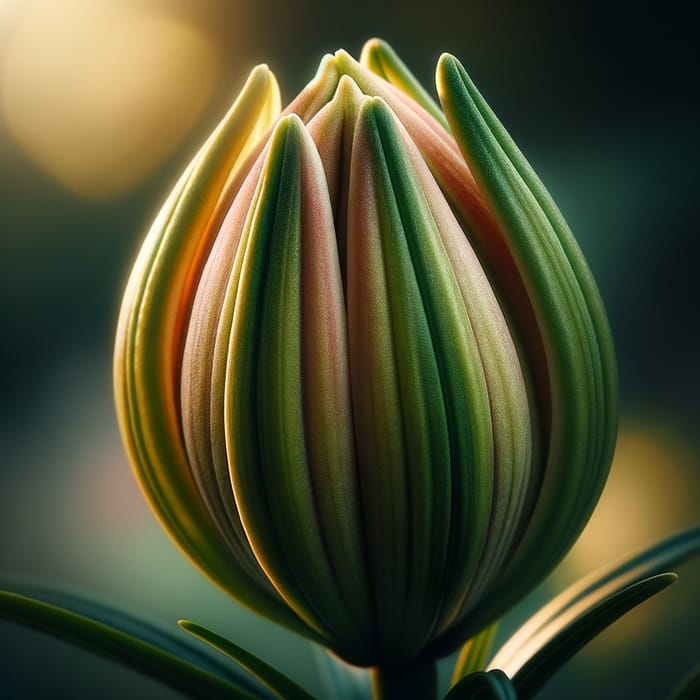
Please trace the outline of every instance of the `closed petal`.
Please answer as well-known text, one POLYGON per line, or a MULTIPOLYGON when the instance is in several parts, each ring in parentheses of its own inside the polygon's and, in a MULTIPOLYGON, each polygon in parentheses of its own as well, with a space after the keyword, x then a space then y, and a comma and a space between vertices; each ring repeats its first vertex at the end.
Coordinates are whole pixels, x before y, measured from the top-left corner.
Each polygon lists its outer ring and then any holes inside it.
MULTIPOLYGON (((550 404, 549 425, 545 426, 548 441, 543 447, 546 464, 531 516, 523 524, 523 537, 504 577, 490 595, 500 611, 536 584, 561 558, 579 534, 599 496, 609 468, 616 426, 616 372, 609 331, 597 292, 581 254, 548 195, 456 60, 445 55, 438 66, 438 85, 445 112, 466 159, 484 191, 504 233, 504 239, 530 301, 543 348, 546 382, 539 381, 538 390, 548 387, 548 394, 538 394, 538 401, 550 404)), ((488 609, 486 604, 476 617, 488 609)))
POLYGON ((226 442, 235 498, 253 550, 278 591, 308 624, 329 637, 329 644, 345 657, 360 663, 373 652, 368 644, 373 628, 371 609, 362 598, 363 580, 357 494, 345 358, 346 344, 342 319, 342 294, 329 195, 320 159, 312 140, 297 116, 283 118, 275 129, 237 257, 241 275, 235 292, 235 306, 226 375, 226 442))
POLYGON ((362 104, 353 144, 348 221, 348 320, 351 343, 350 360, 358 455, 368 532, 373 534, 368 544, 379 624, 388 653, 410 658, 435 628, 446 587, 465 588, 473 574, 486 536, 491 503, 493 457, 487 389, 478 349, 458 285, 407 152, 406 135, 382 100, 371 99, 362 104))
POLYGON ((114 374, 116 403, 121 430, 139 480, 153 508, 177 543, 211 578, 243 602, 297 631, 310 633, 273 593, 259 587, 220 544, 218 532, 192 477, 181 436, 180 425, 177 365, 183 342, 184 321, 189 311, 194 285, 211 242, 240 181, 242 164, 279 109, 279 95, 273 75, 263 66, 252 73, 240 97, 185 172, 165 204, 148 235, 134 267, 124 297, 117 333, 114 374))
POLYGON ((446 129, 448 129, 447 121, 439 106, 387 42, 377 38, 373 38, 364 44, 360 58, 360 64, 409 96, 413 101, 419 105, 446 129))

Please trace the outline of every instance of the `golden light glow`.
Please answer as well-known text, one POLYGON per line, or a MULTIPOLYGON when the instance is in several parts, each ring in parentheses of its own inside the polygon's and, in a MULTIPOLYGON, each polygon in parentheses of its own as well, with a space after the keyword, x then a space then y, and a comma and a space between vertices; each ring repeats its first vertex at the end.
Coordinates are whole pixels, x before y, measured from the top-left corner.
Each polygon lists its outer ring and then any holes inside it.
POLYGON ((647 545, 672 533, 695 524, 700 503, 700 480, 697 459, 689 447, 660 427, 652 425, 629 425, 622 428, 618 441, 613 466, 602 497, 582 535, 565 561, 570 573, 578 577, 620 556, 647 545))
MULTIPOLYGON (((641 549, 685 528, 695 525, 700 507, 700 471, 697 457, 689 446, 660 426, 639 424, 622 426, 611 472, 602 497, 582 535, 558 570, 557 575, 569 583, 582 577, 600 567, 641 549)), ((635 639, 643 639, 658 623, 658 608, 651 604, 641 606, 599 637, 589 653, 605 654, 620 646, 633 644, 635 639)))
POLYGON ((12 14, 12 24, 5 49, 0 56, 0 81, 2 112, 9 132, 36 163, 70 190, 87 197, 108 197, 129 189, 152 171, 182 140, 200 114, 212 92, 218 61, 216 52, 205 35, 150 4, 115 0, 34 0, 12 14))

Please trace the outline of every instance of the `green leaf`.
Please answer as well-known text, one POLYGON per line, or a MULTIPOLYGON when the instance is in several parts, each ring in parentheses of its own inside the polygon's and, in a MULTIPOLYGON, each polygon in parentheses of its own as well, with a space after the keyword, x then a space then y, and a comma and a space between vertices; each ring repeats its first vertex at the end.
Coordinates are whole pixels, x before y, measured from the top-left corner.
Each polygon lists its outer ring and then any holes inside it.
POLYGON ((155 679, 179 691, 197 698, 252 700, 267 697, 262 694, 248 692, 198 667, 135 637, 70 611, 15 593, 0 591, 0 618, 42 631, 120 663, 155 679))
POLYGON ((172 629, 98 599, 93 595, 64 586, 58 586, 24 577, 3 576, 0 580, 0 588, 62 608, 95 621, 160 649, 240 687, 257 695, 272 697, 259 683, 237 665, 228 663, 218 654, 203 646, 193 639, 181 635, 176 628, 172 629))
POLYGON ((223 637, 198 624, 182 619, 179 624, 185 631, 226 655, 235 661, 257 678, 275 694, 283 700, 315 700, 312 696, 283 674, 255 656, 223 637))
POLYGON ((533 654, 529 649, 527 661, 514 673, 510 674, 521 698, 531 698, 560 667, 580 649, 600 632, 638 604, 667 587, 678 578, 674 573, 665 573, 637 582, 606 598, 591 607, 584 600, 581 605, 586 610, 581 615, 576 607, 570 610, 571 617, 561 616, 534 641, 537 648, 533 654))
POLYGON ((512 677, 525 661, 536 654, 548 638, 547 632, 554 633, 574 616, 578 617, 594 606, 627 587, 659 574, 678 564, 700 551, 700 526, 667 539, 648 549, 602 568, 569 587, 531 618, 505 642, 491 662, 490 668, 501 668, 512 677))
POLYGON ((499 670, 493 670, 486 672, 478 672, 467 676, 451 689, 444 700, 518 700, 517 690, 505 673, 499 670))
POLYGON ((471 674, 484 670, 495 638, 497 627, 497 623, 485 628, 465 643, 461 650, 454 669, 452 683, 455 684, 463 678, 471 674))

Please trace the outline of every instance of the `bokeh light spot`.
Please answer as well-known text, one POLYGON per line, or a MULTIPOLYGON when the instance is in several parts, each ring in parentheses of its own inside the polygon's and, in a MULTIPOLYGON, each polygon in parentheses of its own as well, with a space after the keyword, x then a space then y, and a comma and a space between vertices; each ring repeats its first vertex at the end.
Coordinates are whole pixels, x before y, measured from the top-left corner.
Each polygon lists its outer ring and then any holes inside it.
POLYGON ((106 198, 128 190, 152 172, 179 144, 199 117, 214 87, 218 63, 217 53, 205 34, 167 14, 164 7, 129 2, 80 0, 40 0, 26 4, 13 17, 14 22, 0 64, 2 112, 9 132, 33 160, 68 189, 84 197, 106 198))

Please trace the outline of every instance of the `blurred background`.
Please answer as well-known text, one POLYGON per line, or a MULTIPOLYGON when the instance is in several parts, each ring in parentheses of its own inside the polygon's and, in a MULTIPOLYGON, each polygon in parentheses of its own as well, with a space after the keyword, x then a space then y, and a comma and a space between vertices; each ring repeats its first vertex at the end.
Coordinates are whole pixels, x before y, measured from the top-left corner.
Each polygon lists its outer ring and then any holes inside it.
MULTIPOLYGON (((698 312, 698 110, 696 38, 688 6, 669 2, 653 14, 621 2, 485 2, 361 0, 339 4, 323 0, 0 0, 0 316, 2 365, 0 421, 0 571, 34 575, 76 586, 172 625, 183 615, 213 628, 274 663, 318 694, 313 654, 307 645, 233 605, 185 561, 159 528, 136 487, 117 432, 111 397, 111 348, 120 295, 141 238, 176 177, 231 102, 255 63, 267 62, 278 77, 287 101, 311 78, 322 53, 344 47, 357 56, 364 40, 375 35, 388 39, 426 85, 432 85, 435 60, 445 49, 459 56, 560 204, 587 256, 607 305, 619 355, 623 408, 619 449, 603 501, 580 542, 547 584, 513 615, 510 625, 542 598, 610 559, 700 521, 700 389, 698 312)), ((698 659, 696 631, 700 622, 700 565, 684 565, 679 582, 606 632, 566 667, 541 694, 545 698, 661 698, 698 659)), ((32 632, 0 622, 0 696, 11 698, 73 696, 174 698, 178 695, 119 667, 32 632)))

